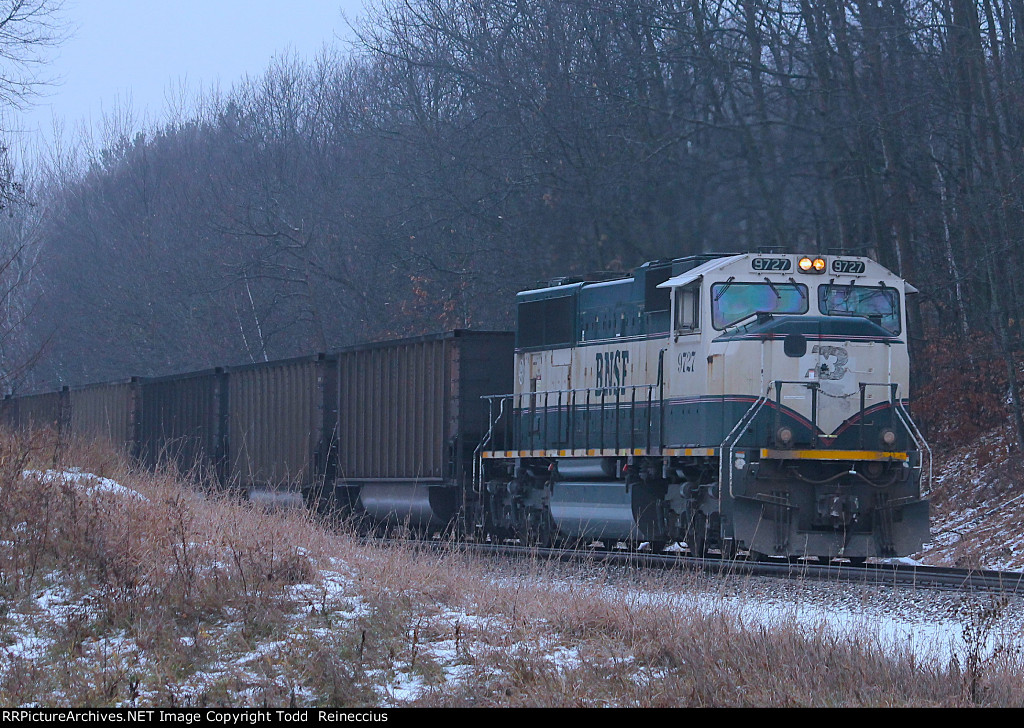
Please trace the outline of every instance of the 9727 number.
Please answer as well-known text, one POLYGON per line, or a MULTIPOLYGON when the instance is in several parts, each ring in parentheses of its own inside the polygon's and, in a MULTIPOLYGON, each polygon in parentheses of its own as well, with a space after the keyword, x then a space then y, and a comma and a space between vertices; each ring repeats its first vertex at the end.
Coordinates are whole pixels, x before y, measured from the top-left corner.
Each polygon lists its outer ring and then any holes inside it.
POLYGON ((865 272, 865 263, 862 261, 840 260, 832 260, 832 272, 843 274, 860 274, 865 272))
POLYGON ((792 263, 790 259, 786 258, 756 258, 751 261, 753 271, 787 271, 791 269, 792 263))

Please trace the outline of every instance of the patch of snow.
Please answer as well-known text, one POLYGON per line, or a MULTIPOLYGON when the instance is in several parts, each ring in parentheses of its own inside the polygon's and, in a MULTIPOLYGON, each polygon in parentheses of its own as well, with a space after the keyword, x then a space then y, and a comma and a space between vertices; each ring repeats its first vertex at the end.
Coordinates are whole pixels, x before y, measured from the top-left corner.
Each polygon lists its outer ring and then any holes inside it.
POLYGON ((926 566, 922 561, 909 557, 896 557, 894 558, 885 558, 876 560, 879 563, 896 565, 919 566, 926 566))
POLYGON ((126 487, 111 479, 84 472, 77 468, 71 468, 64 470, 48 470, 44 471, 34 470, 25 470, 22 474, 23 478, 34 478, 43 483, 60 483, 76 486, 87 495, 92 495, 98 493, 111 493, 137 499, 146 502, 146 497, 136 491, 126 487))

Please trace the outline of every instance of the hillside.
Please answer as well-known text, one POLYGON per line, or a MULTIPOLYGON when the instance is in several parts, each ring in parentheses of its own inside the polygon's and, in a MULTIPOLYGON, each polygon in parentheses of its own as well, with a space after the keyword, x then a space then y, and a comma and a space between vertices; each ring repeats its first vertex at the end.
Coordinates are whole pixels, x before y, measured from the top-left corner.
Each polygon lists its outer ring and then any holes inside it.
MULTIPOLYGON (((926 495, 932 502, 932 541, 919 556, 924 563, 997 569, 1024 569, 1024 490, 1024 464, 1012 415, 1013 405, 1006 361, 1000 354, 993 337, 980 334, 963 338, 932 334, 918 350, 912 411, 916 420, 921 423, 934 455, 934 481, 926 495)), ((1021 351, 1014 352, 1015 362, 1024 360, 1021 351)), ((1024 371, 1018 367, 1018 382, 1024 379, 1024 371)))
POLYGON ((936 458, 934 486, 928 494, 932 505, 932 541, 918 557, 923 563, 958 567, 1015 570, 1024 570, 1024 466, 1014 444, 1014 432, 1009 424, 987 432, 968 444, 951 450, 936 458))

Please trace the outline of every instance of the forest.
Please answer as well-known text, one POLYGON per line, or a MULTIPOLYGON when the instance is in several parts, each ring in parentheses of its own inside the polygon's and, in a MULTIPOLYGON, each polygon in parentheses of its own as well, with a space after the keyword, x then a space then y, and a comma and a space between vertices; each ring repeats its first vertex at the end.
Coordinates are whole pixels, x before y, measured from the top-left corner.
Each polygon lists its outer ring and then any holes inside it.
POLYGON ((867 255, 898 272, 922 292, 912 298, 910 343, 915 362, 915 403, 935 437, 953 439, 1013 416, 1024 442, 1018 386, 1024 263, 1024 0, 377 0, 356 29, 357 43, 309 58, 287 56, 225 92, 201 92, 181 103, 162 123, 142 128, 114 114, 96 138, 64 140, 33 168, 12 174, 0 223, 0 286, 6 298, 0 329, 0 362, 7 391, 18 392, 284 358, 366 341, 460 327, 508 328, 516 290, 555 276, 630 269, 648 260, 705 252, 744 252, 770 246, 794 251, 867 255))

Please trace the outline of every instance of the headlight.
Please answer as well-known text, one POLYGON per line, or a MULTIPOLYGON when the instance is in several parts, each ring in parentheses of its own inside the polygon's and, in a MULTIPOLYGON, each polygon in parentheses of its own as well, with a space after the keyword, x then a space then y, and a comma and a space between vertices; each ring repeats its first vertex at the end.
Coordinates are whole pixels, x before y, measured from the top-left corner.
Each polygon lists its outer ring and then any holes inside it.
POLYGON ((895 431, 889 428, 884 428, 880 434, 880 440, 884 448, 891 448, 896 444, 897 438, 895 431))
POLYGON ((824 258, 813 258, 806 256, 798 260, 798 266, 801 272, 818 274, 826 272, 826 262, 824 258))
POLYGON ((776 443, 784 447, 788 447, 793 441, 793 432, 791 428, 787 426, 780 426, 776 432, 776 443))

